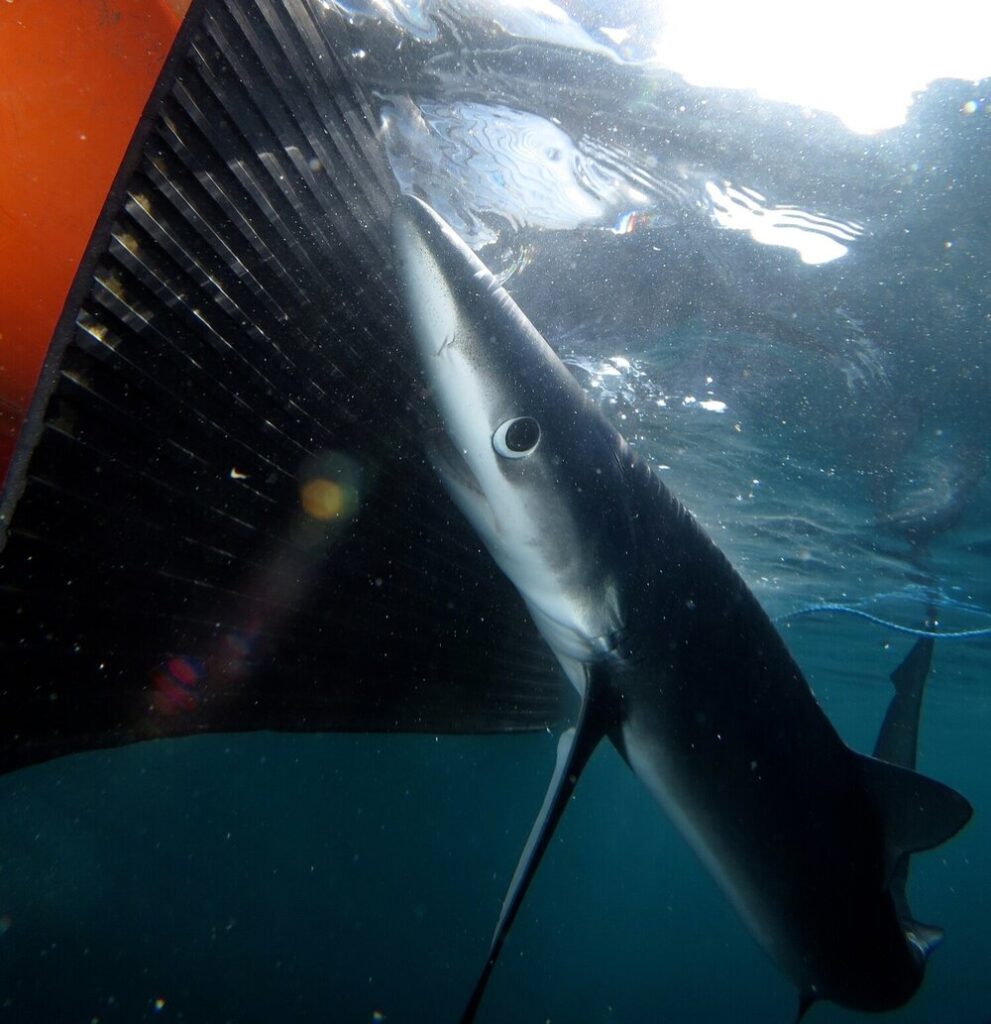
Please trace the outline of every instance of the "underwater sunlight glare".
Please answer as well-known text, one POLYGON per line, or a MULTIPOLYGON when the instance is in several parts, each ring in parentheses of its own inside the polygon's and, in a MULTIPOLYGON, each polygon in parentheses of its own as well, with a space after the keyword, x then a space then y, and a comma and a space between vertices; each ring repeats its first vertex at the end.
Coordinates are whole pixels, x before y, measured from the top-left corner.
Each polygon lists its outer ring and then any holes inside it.
POLYGON ((752 0, 747 4, 670 0, 663 5, 663 23, 653 59, 697 86, 755 90, 762 97, 833 113, 855 132, 869 135, 902 124, 914 93, 940 77, 977 81, 991 74, 991 7, 968 0, 949 0, 945 3, 909 5, 892 0, 870 3, 859 0, 837 0, 830 4, 796 4, 787 0, 752 0))

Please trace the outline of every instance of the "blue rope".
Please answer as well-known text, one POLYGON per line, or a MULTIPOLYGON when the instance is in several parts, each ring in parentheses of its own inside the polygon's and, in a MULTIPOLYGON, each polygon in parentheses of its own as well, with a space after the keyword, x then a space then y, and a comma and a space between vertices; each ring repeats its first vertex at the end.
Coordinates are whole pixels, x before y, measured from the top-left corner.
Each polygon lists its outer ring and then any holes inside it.
POLYGON ((783 622, 800 617, 823 613, 833 613, 846 614, 861 618, 893 631, 917 637, 926 637, 945 640, 962 640, 991 637, 991 627, 963 630, 947 631, 929 630, 904 626, 872 614, 862 609, 842 604, 823 603, 806 607, 776 618, 776 622, 783 622))

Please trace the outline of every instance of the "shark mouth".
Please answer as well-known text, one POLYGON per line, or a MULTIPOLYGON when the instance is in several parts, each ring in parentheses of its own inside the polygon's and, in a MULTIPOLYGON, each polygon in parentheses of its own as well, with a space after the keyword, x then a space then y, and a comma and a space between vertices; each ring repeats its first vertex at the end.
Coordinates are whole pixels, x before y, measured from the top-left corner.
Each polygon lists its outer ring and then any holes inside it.
POLYGON ((447 433, 442 427, 435 427, 427 431, 424 436, 424 443, 429 459, 444 480, 480 499, 485 499, 485 494, 475 475, 461 452, 457 449, 447 433))

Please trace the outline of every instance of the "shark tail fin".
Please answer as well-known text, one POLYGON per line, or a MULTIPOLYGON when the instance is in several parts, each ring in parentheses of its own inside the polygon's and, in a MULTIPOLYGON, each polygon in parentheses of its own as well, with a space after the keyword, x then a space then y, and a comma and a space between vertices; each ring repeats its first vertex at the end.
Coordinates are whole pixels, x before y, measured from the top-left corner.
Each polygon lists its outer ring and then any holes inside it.
POLYGON ((907 886, 911 853, 932 848, 947 840, 966 824, 972 812, 969 803, 957 792, 916 772, 918 731, 925 685, 930 671, 933 651, 933 637, 921 637, 890 676, 895 691, 888 708, 874 748, 874 758, 861 758, 865 778, 885 819, 887 885, 908 942, 916 952, 919 960, 925 961, 944 936, 938 927, 917 922, 912 916, 907 897, 907 886))
POLYGON ((904 659, 891 674, 890 678, 895 690, 878 735, 874 750, 874 757, 905 768, 916 768, 918 732, 925 685, 930 671, 934 644, 932 637, 925 636, 917 641, 904 659))
POLYGON ((935 639, 931 636, 923 636, 918 639, 902 662, 889 675, 897 693, 909 695, 914 693, 924 685, 930 671, 935 639))
POLYGON ((470 1024, 474 1020, 501 949, 538 867, 577 783, 578 778, 598 744, 615 722, 605 689, 592 671, 589 675, 584 696, 576 725, 564 731, 559 738, 555 768, 540 810, 530 832, 506 893, 487 958, 461 1018, 461 1024, 470 1024))

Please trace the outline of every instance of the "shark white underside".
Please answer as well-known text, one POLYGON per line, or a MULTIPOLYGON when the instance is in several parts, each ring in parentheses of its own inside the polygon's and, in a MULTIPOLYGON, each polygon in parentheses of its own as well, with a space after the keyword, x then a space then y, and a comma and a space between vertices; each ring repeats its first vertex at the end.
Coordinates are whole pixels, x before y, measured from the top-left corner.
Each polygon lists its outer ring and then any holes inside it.
POLYGON ((419 200, 403 196, 394 213, 394 246, 424 378, 443 425, 441 441, 430 446, 442 480, 492 556, 522 597, 536 626, 582 699, 579 721, 562 736, 552 782, 511 883, 490 952, 462 1020, 473 1019, 504 939, 582 768, 602 738, 610 739, 707 865, 758 940, 799 989, 802 1011, 818 998, 865 1010, 892 1009, 909 999, 922 980, 928 932, 909 918, 898 868, 911 852, 937 845, 955 833, 971 816, 968 803, 952 790, 911 771, 854 753, 839 739, 770 621, 739 576, 692 518, 591 403, 550 347, 470 250, 438 215, 419 200))

